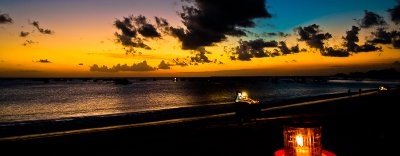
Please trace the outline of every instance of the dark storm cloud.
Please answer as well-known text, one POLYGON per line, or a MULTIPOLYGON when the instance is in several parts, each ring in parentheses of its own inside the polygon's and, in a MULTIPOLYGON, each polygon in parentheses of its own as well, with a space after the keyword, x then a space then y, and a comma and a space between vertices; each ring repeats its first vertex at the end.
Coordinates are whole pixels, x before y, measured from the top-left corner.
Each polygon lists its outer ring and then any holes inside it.
POLYGON ((346 31, 346 35, 347 36, 343 37, 344 42, 343 45, 346 49, 329 47, 324 47, 324 49, 320 51, 323 56, 338 57, 349 57, 351 54, 351 52, 357 53, 360 52, 364 52, 379 51, 383 48, 375 46, 375 43, 370 42, 366 42, 366 43, 362 45, 358 45, 357 42, 359 42, 359 38, 358 36, 359 32, 361 29, 360 28, 356 26, 352 26, 351 30, 346 31))
POLYGON ((347 50, 352 51, 357 51, 358 46, 356 42, 360 41, 359 40, 358 35, 358 33, 361 29, 359 27, 353 26, 352 25, 351 30, 347 31, 346 32, 346 37, 343 37, 343 40, 345 40, 344 45, 346 48, 347 46, 347 50))
MULTIPOLYGON (((360 24, 362 28, 368 28, 374 26, 378 26, 374 32, 372 32, 373 38, 366 43, 362 48, 364 48, 364 50, 372 50, 377 48, 373 45, 375 44, 391 44, 395 49, 400 48, 400 32, 396 30, 388 31, 387 28, 382 26, 388 25, 387 24, 382 17, 372 12, 365 11, 365 17, 361 20, 361 24, 360 24)), ((389 14, 390 12, 391 19, 395 24, 399 24, 400 20, 400 0, 397 0, 397 5, 393 8, 388 10, 389 14)), ((381 51, 381 48, 377 49, 381 51)))
POLYGON ((399 49, 400 47, 400 32, 397 32, 395 36, 393 36, 392 43, 392 44, 394 48, 399 49))
POLYGON ((169 27, 169 23, 166 19, 159 17, 154 17, 156 22, 157 27, 169 27))
POLYGON ((257 40, 244 41, 240 40, 239 42, 239 46, 238 46, 234 49, 233 56, 230 56, 230 60, 250 61, 252 57, 253 58, 272 57, 290 54, 299 53, 300 49, 298 44, 289 48, 286 43, 285 41, 281 41, 278 43, 277 41, 273 40, 269 41, 265 41, 261 39, 255 39, 257 40), (273 48, 271 52, 264 48, 273 48))
POLYGON ((324 49, 324 41, 329 39, 333 37, 332 36, 330 33, 322 33, 321 34, 322 30, 320 30, 319 25, 313 24, 305 27, 298 27, 294 29, 297 34, 298 34, 300 38, 297 39, 300 41, 305 41, 307 45, 308 45, 312 48, 316 48, 320 50, 322 52, 324 49))
POLYGON ((0 11, 0 24, 2 24, 13 23, 13 19, 8 15, 10 14, 2 13, 0 11))
POLYGON ((153 71, 157 69, 148 65, 146 61, 144 61, 137 64, 133 64, 132 66, 126 65, 128 64, 124 64, 122 65, 118 64, 110 68, 104 65, 100 67, 96 64, 95 64, 92 66, 90 66, 90 71, 95 72, 111 72, 128 71, 153 71))
MULTIPOLYGON (((114 26, 118 29, 121 30, 121 34, 120 34, 116 32, 114 35, 115 35, 117 39, 116 38, 117 43, 122 43, 120 44, 126 47, 135 47, 147 49, 151 49, 148 45, 144 44, 140 38, 136 38, 137 34, 137 30, 136 29, 132 24, 132 19, 128 17, 124 17, 124 18, 122 21, 118 19, 114 22, 114 26)), ((132 48, 130 51, 134 51, 132 48)))
POLYGON ((326 48, 324 52, 322 52, 320 53, 324 56, 337 57, 346 57, 350 56, 350 55, 349 51, 348 51, 344 49, 335 49, 331 47, 327 47, 329 48, 326 48))
POLYGON ((25 37, 29 35, 31 33, 22 31, 20 33, 20 37, 25 37))
POLYGON ((319 27, 319 25, 313 24, 305 27, 298 27, 294 29, 297 34, 301 37, 297 39, 300 41, 305 41, 307 45, 311 47, 312 48, 316 48, 320 50, 321 55, 325 56, 334 57, 346 57, 350 56, 350 54, 348 50, 344 49, 336 49, 332 47, 325 47, 323 42, 333 37, 330 33, 322 33, 322 31, 319 27))
POLYGON ((108 67, 104 65, 100 67, 96 64, 92 65, 94 66, 90 66, 90 71, 95 72, 118 72, 115 70, 109 69, 108 67))
POLYGON ((214 45, 214 43, 220 42, 226 39, 228 35, 231 36, 245 36, 246 34, 243 28, 248 28, 256 26, 252 19, 261 18, 270 18, 271 14, 266 9, 265 0, 251 0, 247 1, 231 0, 184 0, 190 4, 181 6, 183 11, 180 14, 184 25, 186 26, 186 31, 182 28, 171 28, 170 30, 171 34, 179 39, 182 43, 182 49, 190 49, 194 50, 200 47, 214 45))
POLYGON ((387 24, 382 16, 379 15, 373 12, 371 12, 367 10, 364 10, 365 13, 363 18, 359 20, 359 24, 361 28, 369 28, 375 26, 380 26, 385 25, 387 24))
POLYGON ((278 46, 278 42, 274 40, 269 41, 265 41, 261 39, 257 39, 255 40, 247 41, 239 42, 239 43, 248 45, 249 46, 255 49, 258 49, 266 47, 276 47, 278 46))
POLYGON ((375 46, 375 44, 365 43, 365 44, 358 47, 357 51, 353 51, 356 52, 369 52, 376 51, 380 51, 383 49, 380 47, 375 46))
POLYGON ((356 26, 352 26, 352 29, 346 32, 346 37, 343 37, 343 41, 344 39, 345 41, 343 45, 347 48, 348 51, 355 52, 367 52, 381 50, 381 48, 380 47, 376 47, 374 44, 366 43, 363 45, 359 46, 357 43, 359 40, 358 35, 360 30, 361 30, 360 28, 356 26))
POLYGON ((190 58, 191 62, 192 63, 196 64, 197 63, 209 63, 213 61, 210 61, 208 57, 205 55, 206 53, 210 54, 210 52, 206 51, 204 47, 200 47, 195 51, 196 53, 194 54, 196 55, 190 58))
POLYGON ((131 19, 134 21, 135 25, 140 27, 141 26, 145 24, 147 24, 147 18, 146 17, 142 15, 137 15, 139 16, 131 16, 131 19))
POLYGON ((122 21, 117 19, 114 23, 114 25, 117 29, 121 30, 123 36, 132 37, 136 37, 136 27, 135 29, 131 23, 131 19, 126 17, 125 16, 123 21, 122 19, 122 21))
POLYGON ((397 0, 397 4, 394 8, 390 9, 388 9, 388 11, 391 17, 391 20, 396 24, 400 24, 400 0, 397 0))
POLYGON ((372 33, 374 37, 370 42, 375 43, 386 44, 390 44, 391 42, 392 37, 394 32, 389 32, 387 31, 383 28, 377 28, 375 32, 372 32, 372 33))
POLYGON ((171 69, 170 65, 171 67, 171 65, 167 63, 163 60, 162 60, 158 66, 158 69, 171 69))
POLYGON ((272 57, 281 56, 281 52, 280 54, 279 50, 275 49, 274 48, 272 52, 269 52, 269 56, 272 57))
POLYGON ((161 17, 154 17, 156 24, 156 26, 162 33, 167 34, 173 35, 174 33, 173 34, 174 29, 178 29, 173 27, 172 27, 166 19, 161 17))
POLYGON ((161 37, 160 33, 157 30, 154 25, 153 25, 149 23, 148 22, 146 17, 142 15, 140 15, 135 17, 133 16, 131 17, 134 22, 135 22, 135 26, 137 27, 137 32, 141 34, 144 37, 148 37, 152 38, 157 37, 161 37))
POLYGON ((259 58, 264 57, 268 57, 270 56, 268 51, 266 50, 264 50, 264 48, 273 47, 278 47, 278 42, 274 40, 270 41, 265 41, 262 39, 255 39, 257 40, 244 41, 240 40, 239 43, 239 47, 238 45, 235 49, 234 55, 235 54, 238 56, 236 57, 234 56, 230 59, 233 60, 249 61, 254 57, 259 58))
MULTIPOLYGON (((123 46, 128 47, 127 52, 132 53, 130 52, 134 53, 137 51, 132 48, 141 48, 150 50, 152 48, 143 42, 144 39, 149 38, 159 38, 162 36, 161 35, 155 26, 150 23, 149 22, 146 17, 142 15, 137 15, 139 16, 135 16, 123 17, 123 20, 115 19, 114 26, 121 31, 121 34, 117 32, 115 34, 117 43, 121 43, 123 46)), ((156 17, 155 19, 157 24, 157 26, 163 26, 168 25, 168 22, 164 19, 156 17)))
POLYGON ((54 33, 55 32, 49 29, 47 29, 41 28, 38 21, 33 21, 33 22, 29 24, 33 25, 36 29, 37 28, 38 31, 43 34, 49 34, 49 35, 54 33))
POLYGON ((372 32, 374 38, 367 42, 369 42, 373 44, 393 44, 391 45, 395 48, 400 48, 400 32, 398 31, 392 30, 394 31, 388 31, 384 28, 377 28, 375 32, 372 32))
POLYGON ((41 59, 35 62, 42 63, 52 63, 52 62, 46 59, 41 59))
POLYGON ((355 43, 359 41, 358 35, 360 30, 361 30, 360 28, 356 26, 352 26, 352 29, 346 32, 346 37, 343 37, 344 41, 345 39, 344 46, 350 51, 357 51, 358 45, 355 43))
MULTIPOLYGON (((143 42, 141 38, 133 38, 129 36, 127 36, 123 34, 114 33, 117 38, 117 43, 121 43, 123 46, 130 47, 134 47, 146 49, 151 49, 150 47, 143 42)), ((131 50, 133 50, 132 48, 131 50)))
POLYGON ((130 67, 130 71, 152 71, 157 69, 153 67, 152 67, 149 65, 148 65, 146 61, 141 62, 136 64, 134 64, 130 67))
POLYGON ((138 31, 142 36, 147 37, 161 37, 160 33, 158 33, 156 29, 153 25, 149 24, 146 24, 144 25, 138 29, 138 31))
POLYGON ((299 53, 300 51, 299 47, 300 46, 296 45, 290 48, 287 46, 285 41, 280 41, 279 44, 278 48, 280 49, 280 53, 281 51, 283 55, 285 55, 295 53, 299 53))
POLYGON ((190 63, 191 62, 186 59, 181 59, 183 58, 179 59, 181 58, 175 58, 177 59, 173 59, 173 60, 175 64, 175 65, 180 66, 182 67, 187 66, 190 64, 190 63))

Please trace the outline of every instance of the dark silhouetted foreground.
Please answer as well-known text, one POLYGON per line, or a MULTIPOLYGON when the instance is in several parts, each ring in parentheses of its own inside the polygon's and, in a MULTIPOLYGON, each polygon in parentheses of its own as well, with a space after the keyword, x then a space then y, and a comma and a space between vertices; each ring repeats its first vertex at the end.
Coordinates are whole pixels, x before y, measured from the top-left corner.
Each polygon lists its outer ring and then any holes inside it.
MULTIPOLYGON (((0 146, 3 152, 18 154, 24 153, 45 155, 78 154, 135 155, 215 155, 272 156, 276 150, 283 149, 283 126, 298 118, 307 118, 320 121, 322 128, 322 144, 324 149, 333 152, 339 156, 356 155, 383 155, 396 153, 396 149, 388 147, 390 142, 394 141, 393 136, 397 134, 394 130, 398 123, 397 106, 400 102, 398 97, 400 90, 393 89, 388 91, 381 91, 377 93, 363 96, 356 94, 351 98, 344 98, 331 101, 322 101, 318 103, 307 103, 294 107, 275 107, 265 104, 262 113, 255 119, 243 122, 238 122, 232 113, 214 118, 207 118, 182 122, 173 122, 165 124, 157 124, 117 129, 106 131, 68 135, 47 138, 0 142, 0 146)), ((281 102, 280 105, 299 102, 298 100, 288 102, 281 102)), ((52 124, 47 125, 50 129, 52 124)))

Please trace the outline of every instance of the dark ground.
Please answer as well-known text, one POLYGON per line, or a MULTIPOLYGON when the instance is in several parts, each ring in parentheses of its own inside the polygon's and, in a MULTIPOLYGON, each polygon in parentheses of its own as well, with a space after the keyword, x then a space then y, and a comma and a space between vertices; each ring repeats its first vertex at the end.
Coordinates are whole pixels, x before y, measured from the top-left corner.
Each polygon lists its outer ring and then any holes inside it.
POLYGON ((283 109, 266 111, 257 116, 256 120, 239 123, 234 116, 171 124, 140 127, 76 135, 69 135, 56 137, 18 141, 4 141, 0 142, 1 155, 33 154, 46 155, 81 155, 85 154, 96 155, 201 155, 233 155, 254 156, 258 155, 271 156, 278 150, 283 148, 283 126, 289 124, 294 120, 307 118, 317 121, 322 125, 322 140, 323 148, 341 156, 368 155, 397 155, 396 142, 398 142, 396 128, 399 122, 397 105, 400 104, 399 96, 400 91, 394 89, 389 91, 382 91, 377 94, 327 102, 323 102, 313 105, 287 108, 283 109), (273 117, 283 117, 277 119, 273 117))

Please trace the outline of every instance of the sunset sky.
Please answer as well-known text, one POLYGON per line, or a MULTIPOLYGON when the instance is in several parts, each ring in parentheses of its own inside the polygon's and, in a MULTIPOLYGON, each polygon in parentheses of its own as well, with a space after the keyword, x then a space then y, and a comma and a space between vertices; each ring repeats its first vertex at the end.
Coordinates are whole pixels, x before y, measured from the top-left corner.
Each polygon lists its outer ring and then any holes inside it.
POLYGON ((331 75, 336 73, 400 67, 400 1, 392 0, 325 0, 321 1, 309 0, 300 1, 286 0, 251 0, 247 1, 229 0, 215 1, 211 0, 70 0, 0 0, 0 77, 90 77, 127 76, 131 77, 176 76, 222 76, 331 75))

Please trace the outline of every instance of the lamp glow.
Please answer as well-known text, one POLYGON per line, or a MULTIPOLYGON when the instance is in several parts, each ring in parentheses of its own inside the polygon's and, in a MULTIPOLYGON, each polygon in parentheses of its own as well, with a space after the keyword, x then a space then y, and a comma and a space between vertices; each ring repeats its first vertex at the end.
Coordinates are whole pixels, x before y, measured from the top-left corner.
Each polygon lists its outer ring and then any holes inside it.
POLYGON ((321 137, 322 131, 321 132, 322 127, 317 122, 310 120, 300 120, 296 121, 289 126, 284 126, 284 149, 279 150, 275 152, 275 156, 336 156, 335 154, 329 151, 322 149, 321 137))
POLYGON ((303 137, 301 135, 297 135, 296 137, 296 141, 299 146, 303 147, 303 137))
POLYGON ((285 152, 287 156, 321 156, 322 152, 321 137, 321 127, 317 126, 318 127, 285 127, 284 130, 284 134, 285 152))

